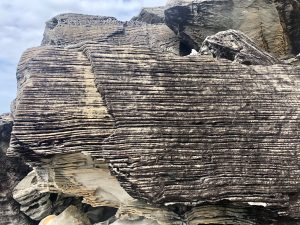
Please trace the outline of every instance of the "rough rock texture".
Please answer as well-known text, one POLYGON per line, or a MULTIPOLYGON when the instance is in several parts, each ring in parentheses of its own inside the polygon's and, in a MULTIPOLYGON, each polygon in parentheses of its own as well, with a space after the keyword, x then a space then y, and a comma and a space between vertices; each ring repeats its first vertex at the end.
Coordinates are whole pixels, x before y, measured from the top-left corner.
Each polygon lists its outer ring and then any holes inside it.
POLYGON ((178 54, 179 50, 179 41, 175 34, 164 24, 160 23, 156 24, 149 24, 143 19, 129 22, 122 22, 110 17, 91 16, 76 14, 62 14, 53 18, 47 22, 42 45, 55 45, 62 46, 70 44, 76 44, 85 41, 89 41, 110 43, 115 45, 132 44, 139 46, 148 46, 159 50, 160 51, 178 54))
POLYGON ((266 52, 261 50, 254 42, 241 32, 233 30, 229 30, 220 32, 212 36, 208 36, 204 41, 202 45, 200 50, 201 54, 210 54, 214 57, 223 58, 228 59, 232 61, 247 65, 269 65, 281 63, 279 60, 266 52))
POLYGON ((274 4, 271 0, 247 0, 249 1, 241 0, 169 0, 168 4, 165 11, 165 19, 166 23, 175 33, 179 35, 183 42, 198 51, 205 38, 218 32, 230 29, 240 30, 255 41, 262 48, 277 55, 284 55, 287 53, 288 47, 286 36, 282 27, 279 15, 274 4))
POLYGON ((164 23, 164 7, 155 7, 151 8, 143 8, 137 17, 133 17, 131 21, 138 21, 147 23, 152 24, 164 23))
POLYGON ((300 68, 287 64, 275 64, 281 62, 260 49, 242 33, 230 30, 208 38, 203 45, 203 52, 216 54, 217 58, 193 53, 201 47, 202 30, 212 34, 231 23, 232 18, 241 18, 232 23, 242 29, 249 22, 249 18, 260 18, 252 23, 255 35, 259 33, 268 44, 264 47, 280 55, 287 51, 287 45, 275 5, 265 1, 221 1, 176 2, 167 9, 168 24, 179 36, 162 23, 152 24, 146 21, 120 22, 113 18, 67 14, 56 16, 47 23, 42 46, 28 50, 23 54, 17 70, 18 94, 14 109, 14 125, 8 155, 24 158, 35 169, 14 190, 14 197, 21 205, 21 210, 44 225, 59 224, 69 224, 68 220, 75 219, 78 224, 92 224, 197 225, 201 224, 264 225, 295 225, 300 223, 300 197, 299 142, 300 68), (221 58, 229 52, 234 56, 221 58), (178 13, 187 17, 174 17, 178 13), (67 197, 73 201, 64 201, 67 197), (182 9, 189 13, 182 14, 182 9), (203 21, 203 26, 196 23, 203 21), (266 21, 273 21, 272 26, 266 21), (217 29, 211 26, 220 25, 217 29))
MULTIPOLYGON (((129 46, 116 46, 94 43, 85 43, 80 46, 64 48, 46 46, 32 50, 31 60, 26 59, 31 55, 26 52, 25 62, 18 72, 28 77, 22 84, 17 103, 11 150, 42 168, 51 169, 52 165, 61 165, 61 169, 53 168, 55 172, 40 173, 43 179, 48 178, 45 183, 52 184, 49 180, 54 179, 53 189, 57 188, 64 192, 69 192, 79 191, 87 203, 95 206, 104 205, 106 201, 96 196, 105 196, 103 186, 99 190, 94 178, 89 182, 90 177, 82 176, 76 164, 90 165, 77 159, 73 163, 71 154, 64 160, 63 155, 75 152, 82 152, 100 160, 105 159, 122 186, 133 198, 142 199, 153 204, 167 205, 180 204, 193 206, 206 201, 213 202, 228 200, 245 204, 249 202, 260 203, 287 215, 299 216, 297 195, 291 199, 291 194, 297 193, 299 176, 297 152, 299 147, 298 125, 299 121, 299 69, 284 65, 246 67, 223 60, 218 61, 206 56, 197 56, 182 57, 161 53, 147 47, 129 46), (91 188, 91 193, 84 189, 85 185, 91 188), (51 155, 54 162, 46 161, 51 155)), ((117 200, 118 207, 127 211, 137 210, 129 196, 127 201, 117 200)), ((135 214, 146 218, 144 204, 135 214)), ((166 217, 165 224, 169 223, 171 217, 166 217)), ((87 170, 82 167, 86 174, 94 174, 87 170)))
POLYGON ((17 202, 12 198, 12 188, 29 172, 29 168, 19 159, 13 158, 9 158, 5 155, 9 144, 12 127, 13 123, 12 118, 9 114, 0 115, 0 224, 3 225, 15 225, 13 224, 28 225, 33 224, 24 214, 20 213, 19 206, 17 202))
POLYGON ((282 22, 284 26, 282 27, 284 28, 289 41, 291 53, 296 54, 300 53, 300 1, 298 0, 274 0, 274 1, 276 5, 282 22))
POLYGON ((42 44, 44 45, 48 44, 53 45, 64 45, 78 43, 78 42, 90 40, 91 41, 100 41, 108 39, 111 35, 119 35, 124 33, 123 25, 124 23, 112 17, 94 16, 85 15, 77 14, 72 14, 62 14, 55 17, 48 21, 47 21, 43 39, 42 44), (98 31, 101 30, 101 32, 98 31))

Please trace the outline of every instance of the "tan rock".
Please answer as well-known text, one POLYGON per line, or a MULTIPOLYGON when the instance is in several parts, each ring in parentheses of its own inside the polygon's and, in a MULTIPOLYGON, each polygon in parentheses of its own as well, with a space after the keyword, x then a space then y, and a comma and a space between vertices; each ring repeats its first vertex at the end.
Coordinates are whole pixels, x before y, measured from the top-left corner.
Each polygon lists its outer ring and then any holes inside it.
POLYGON ((71 206, 67 208, 67 209, 57 216, 53 215, 51 215, 42 220, 39 224, 40 225, 91 225, 91 224, 86 216, 86 215, 81 212, 74 206, 71 206))

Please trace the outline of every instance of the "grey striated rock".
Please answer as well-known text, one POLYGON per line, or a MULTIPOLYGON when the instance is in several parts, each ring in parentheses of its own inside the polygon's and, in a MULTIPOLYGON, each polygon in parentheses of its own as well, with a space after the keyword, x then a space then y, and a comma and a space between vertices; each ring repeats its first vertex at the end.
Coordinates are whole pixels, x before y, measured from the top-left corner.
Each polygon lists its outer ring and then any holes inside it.
POLYGON ((139 14, 139 15, 132 18, 131 21, 138 21, 147 23, 151 24, 155 24, 164 23, 164 7, 154 7, 150 8, 143 8, 139 14))
POLYGON ((218 32, 230 29, 240 30, 256 42, 258 46, 263 48, 267 51, 274 53, 277 55, 285 55, 288 49, 288 45, 284 31, 282 27, 279 15, 273 2, 264 0, 262 1, 252 0, 248 1, 240 0, 178 0, 176 1, 170 0, 165 11, 165 19, 166 23, 175 33, 179 35, 182 41, 191 48, 198 50, 206 37, 213 35, 218 32))
POLYGON ((0 225, 12 225, 16 224, 25 225, 33 225, 32 221, 28 218, 22 213, 20 211, 18 203, 13 199, 12 194, 12 190, 15 185, 29 172, 29 169, 20 159, 7 157, 6 152, 9 144, 13 122, 12 118, 10 114, 4 114, 0 116, 0 225))
POLYGON ((161 23, 154 24, 139 21, 121 22, 109 17, 86 16, 75 14, 65 14, 54 17, 47 25, 42 46, 28 50, 23 54, 17 70, 18 94, 14 110, 15 121, 8 155, 24 158, 34 169, 15 189, 14 196, 21 204, 21 209, 36 220, 42 220, 39 225, 66 224, 98 224, 197 225, 201 224, 264 225, 295 225, 300 223, 299 196, 300 177, 298 153, 299 145, 300 68, 283 63, 258 48, 249 38, 237 31, 222 32, 206 39, 203 45, 201 39, 224 28, 238 27, 255 40, 268 50, 280 55, 286 52, 287 44, 275 5, 268 1, 240 1, 234 0, 180 1, 169 4, 166 13, 166 22, 176 33, 161 23), (189 54, 193 48, 199 51, 201 44, 203 52, 216 54, 216 59, 206 55, 189 54), (77 201, 63 201, 65 196, 77 201), (235 60, 240 63, 233 63, 227 59, 235 60), (249 35, 252 28, 254 33, 249 35))
POLYGON ((39 191, 37 177, 35 171, 33 171, 27 175, 14 189, 13 196, 16 201, 21 205, 20 210, 23 212, 32 219, 38 221, 42 220, 42 219, 51 214, 52 210, 52 203, 50 199, 50 193, 42 193, 39 191))
POLYGON ((163 23, 153 24, 149 24, 144 22, 140 22, 140 20, 128 22, 122 22, 110 17, 93 16, 77 14, 63 14, 55 17, 48 21, 45 30, 42 45, 51 45, 64 46, 72 44, 76 44, 82 42, 95 42, 108 43, 116 45, 132 44, 138 46, 147 46, 160 51, 173 53, 174 54, 179 54, 179 41, 177 36, 163 23), (53 25, 53 21, 55 21, 56 26, 53 25))
POLYGON ((123 25, 124 23, 112 17, 96 16, 69 13, 67 14, 61 14, 57 16, 46 22, 46 27, 44 33, 44 37, 42 41, 42 45, 65 45, 77 43, 83 41, 104 41, 111 36, 118 35, 124 33, 123 25))
POLYGON ((201 47, 200 52, 202 54, 211 55, 218 58, 224 58, 236 62, 247 65, 270 65, 277 64, 282 62, 268 53, 262 50, 249 38, 240 31, 230 30, 219 32, 212 36, 208 36, 204 41, 201 47))
MULTIPOLYGON (((63 159, 57 165, 54 174, 58 174, 54 187, 61 185, 61 190, 80 192, 91 205, 100 206, 104 204, 102 188, 98 189, 95 181, 74 172, 82 166, 83 171, 94 171, 83 167, 92 165, 69 156, 73 152, 81 152, 98 160, 106 160, 112 174, 116 176, 123 189, 136 199, 157 205, 186 205, 191 207, 207 201, 212 202, 228 200, 234 203, 263 203, 268 210, 276 209, 275 215, 283 214, 298 217, 297 198, 290 201, 290 194, 298 191, 298 165, 297 153, 298 149, 299 91, 299 68, 286 65, 262 66, 252 66, 246 67, 223 60, 218 61, 206 56, 195 56, 181 57, 157 52, 150 48, 135 46, 116 46, 94 43, 84 43, 73 48, 40 47, 24 65, 22 71, 28 78, 22 85, 22 92, 19 93, 16 111, 16 119, 10 151, 21 155, 38 167, 52 167, 47 158, 54 156, 63 159), (84 183, 87 187, 85 191, 81 189, 84 183)), ((144 216, 146 211, 144 204, 139 211, 129 200, 119 203, 126 213, 135 211, 138 216, 144 216)), ((165 221, 168 225, 174 216, 155 216, 156 221, 165 221)), ((151 214, 155 215, 153 205, 150 207, 151 214)), ((165 215, 169 210, 159 209, 165 215)), ((181 219, 174 219, 179 223, 181 219)))

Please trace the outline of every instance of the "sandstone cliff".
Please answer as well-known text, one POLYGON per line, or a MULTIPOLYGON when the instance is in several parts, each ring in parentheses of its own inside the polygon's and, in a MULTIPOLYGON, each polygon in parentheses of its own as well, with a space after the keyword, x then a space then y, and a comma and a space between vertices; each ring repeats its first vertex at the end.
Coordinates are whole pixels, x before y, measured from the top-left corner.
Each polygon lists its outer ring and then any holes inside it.
POLYGON ((295 1, 291 2, 293 8, 287 8, 279 1, 242 1, 234 0, 186 1, 169 1, 165 8, 145 9, 128 23, 108 17, 67 14, 58 15, 47 22, 42 45, 25 51, 17 68, 18 94, 15 105, 13 127, 10 144, 7 154, 25 160, 33 169, 18 185, 5 183, 5 187, 14 187, 13 191, 7 192, 22 206, 7 217, 15 218, 19 209, 35 222, 23 217, 30 224, 50 225, 79 224, 110 224, 119 225, 132 224, 155 225, 174 224, 295 225, 300 223, 299 197, 300 177, 299 162, 300 68, 287 63, 296 61, 298 57, 283 62, 271 54, 286 56, 289 52, 298 54, 296 37, 297 21, 286 15, 296 10, 295 1))

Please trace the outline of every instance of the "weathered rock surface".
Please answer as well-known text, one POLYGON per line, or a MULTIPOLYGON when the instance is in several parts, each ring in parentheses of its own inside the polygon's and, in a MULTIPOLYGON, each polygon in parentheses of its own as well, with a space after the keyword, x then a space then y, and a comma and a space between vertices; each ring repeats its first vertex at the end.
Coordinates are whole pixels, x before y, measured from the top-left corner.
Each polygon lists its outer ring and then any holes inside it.
POLYGON ((41 194, 36 188, 37 179, 36 175, 34 171, 33 171, 15 187, 14 192, 14 199, 20 203, 21 205, 21 211, 23 212, 31 218, 35 220, 40 220, 47 216, 52 213, 51 212, 52 208, 52 203, 50 200, 50 193, 41 194))
POLYGON ((29 172, 29 168, 19 159, 14 158, 10 158, 6 156, 6 152, 9 145, 12 127, 13 123, 12 118, 9 114, 0 115, 0 225, 13 225, 11 224, 29 225, 34 224, 25 215, 20 212, 19 206, 17 202, 13 199, 12 194, 12 188, 29 172))
POLYGON ((100 41, 107 40, 110 36, 117 35, 124 33, 123 25, 124 23, 112 17, 94 16, 78 14, 62 14, 55 17, 48 21, 47 21, 43 39, 42 44, 45 45, 49 44, 52 45, 63 45, 74 44, 83 41, 100 41), (101 32, 98 31, 101 30, 101 32))
POLYGON ((165 13, 167 23, 175 32, 157 20, 158 11, 149 10, 132 21, 122 22, 110 17, 87 16, 75 14, 63 14, 55 17, 47 23, 42 46, 28 50, 23 54, 17 70, 18 94, 14 110, 14 125, 8 155, 24 158, 35 169, 14 188, 14 197, 21 205, 21 210, 42 225, 63 224, 94 224, 197 225, 201 224, 264 225, 295 225, 300 223, 299 197, 300 175, 298 154, 299 142, 300 68, 281 62, 255 45, 253 41, 238 31, 226 31, 207 38, 202 45, 203 38, 220 30, 235 27, 244 31, 266 49, 279 55, 287 53, 288 46, 275 5, 270 1, 192 1, 180 1, 169 3, 165 13), (206 55, 192 54, 202 46, 202 53, 213 54, 216 58, 206 55), (247 28, 250 20, 254 22, 247 28))
MULTIPOLYGON (((48 21, 46 27, 43 40, 41 45, 53 45, 64 46, 70 44, 76 44, 84 41, 89 42, 89 41, 109 43, 116 45, 132 44, 138 46, 145 46, 165 52, 169 52, 175 54, 179 54, 179 41, 176 35, 163 23, 152 24, 146 19, 137 19, 137 21, 125 22, 119 21, 112 17, 90 16, 78 14, 63 14, 55 17, 48 21)), ((151 13, 148 19, 153 18, 151 13)))
POLYGON ((266 52, 261 50, 255 43, 240 31, 230 30, 219 32, 217 34, 207 37, 204 41, 202 45, 200 50, 201 54, 210 55, 210 53, 214 57, 220 58, 224 58, 232 61, 247 65, 271 65, 281 63, 281 61, 266 52))
POLYGON ((69 205, 74 205, 82 207, 81 203, 81 199, 70 197, 75 195, 65 195, 60 192, 53 193, 48 187, 50 180, 49 183, 45 183, 45 180, 40 180, 43 176, 38 174, 39 171, 34 170, 27 175, 14 189, 13 194, 13 198, 21 205, 20 210, 29 217, 35 221, 39 221, 52 214, 59 214, 65 210, 69 205))
POLYGON ((286 55, 288 48, 288 46, 285 33, 280 21, 280 17, 273 2, 262 0, 263 1, 252 0, 248 1, 240 0, 170 0, 165 11, 165 19, 166 23, 175 33, 179 35, 183 42, 198 51, 202 43, 207 36, 211 36, 220 31, 231 29, 239 30, 243 32, 257 43, 262 48, 277 55, 286 55))
POLYGON ((133 17, 131 21, 138 21, 147 23, 151 24, 155 24, 164 23, 164 7, 154 7, 150 8, 143 8, 137 17, 133 17))
MULTIPOLYGON (((11 150, 40 166, 51 168, 51 163, 46 159, 54 154, 63 161, 56 163, 62 167, 55 170, 55 188, 83 196, 89 204, 97 206, 106 204, 103 198, 97 198, 105 193, 102 187, 97 193, 97 183, 87 177, 74 174, 78 170, 77 163, 83 163, 82 169, 88 174, 94 174, 84 168, 86 164, 76 158, 74 166, 68 164, 72 157, 62 158, 67 153, 82 152, 100 160, 105 159, 108 163, 112 172, 118 179, 123 189, 136 199, 142 199, 153 204, 181 204, 193 206, 206 201, 215 202, 226 200, 239 203, 262 202, 269 208, 299 217, 297 198, 290 202, 290 195, 298 191, 298 162, 297 153, 299 145, 298 123, 299 119, 299 69, 285 65, 245 67, 225 60, 218 61, 206 56, 197 56, 182 57, 156 52, 152 49, 135 46, 116 46, 93 43, 86 43, 79 47, 66 48, 50 47, 41 47, 23 67, 19 72, 26 74, 28 78, 22 85, 22 91, 18 98, 11 150), (83 190, 86 181, 92 192, 83 190), (74 181, 78 182, 79 186, 73 185, 74 181), (66 182, 68 176, 71 183, 66 182)), ((119 207, 129 207, 128 211, 134 210, 131 203, 117 199, 119 207)), ((144 207, 137 215, 142 215, 145 211, 144 207)))

